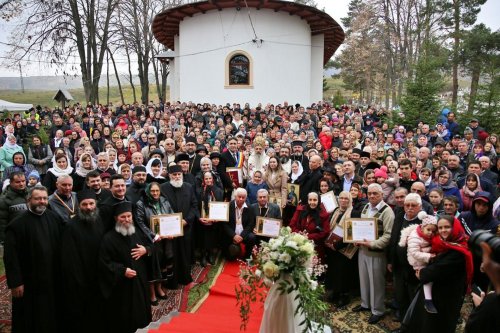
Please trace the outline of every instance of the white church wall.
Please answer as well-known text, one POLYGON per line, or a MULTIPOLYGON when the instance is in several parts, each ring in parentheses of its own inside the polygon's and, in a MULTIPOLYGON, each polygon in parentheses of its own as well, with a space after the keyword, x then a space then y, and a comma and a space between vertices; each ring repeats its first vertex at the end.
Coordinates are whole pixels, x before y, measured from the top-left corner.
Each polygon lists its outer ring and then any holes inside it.
MULTIPOLYGON (((312 88, 311 79, 318 79, 317 60, 321 52, 321 63, 322 68, 322 51, 311 51, 311 34, 309 25, 299 17, 266 9, 249 9, 257 37, 263 40, 262 44, 251 42, 255 37, 246 9, 237 10, 233 8, 220 11, 212 11, 186 18, 180 23, 179 42, 176 48, 179 57, 176 61, 176 67, 181 76, 179 80, 179 99, 183 101, 211 102, 219 104, 230 102, 249 102, 253 105, 260 102, 281 103, 285 100, 294 103, 308 104, 317 100, 321 93, 322 74, 312 88), (244 88, 225 88, 225 64, 227 55, 236 50, 246 51, 253 58, 253 86, 244 88)), ((320 43, 318 36, 314 36, 314 43, 320 43)))
POLYGON ((311 43, 311 65, 310 76, 311 74, 310 83, 311 81, 310 90, 310 94, 311 102, 317 102, 323 99, 323 70, 324 48, 324 34, 312 36, 311 43))

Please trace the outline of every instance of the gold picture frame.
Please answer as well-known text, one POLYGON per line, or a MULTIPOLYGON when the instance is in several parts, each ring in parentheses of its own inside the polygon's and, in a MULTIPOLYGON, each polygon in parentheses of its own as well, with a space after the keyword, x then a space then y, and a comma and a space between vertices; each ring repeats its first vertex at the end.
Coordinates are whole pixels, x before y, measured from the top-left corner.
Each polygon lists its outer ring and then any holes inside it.
POLYGON ((228 222, 229 220, 229 214, 230 202, 212 201, 210 202, 209 203, 209 209, 208 217, 205 217, 212 221, 224 222, 228 222), (216 214, 216 216, 213 215, 216 214))
POLYGON ((355 243, 363 241, 366 239, 368 241, 375 241, 378 237, 378 224, 376 218, 353 218, 349 219, 346 219, 344 223, 344 232, 343 243, 355 243))
POLYGON ((292 206, 297 206, 300 199, 300 185, 291 183, 287 183, 287 205, 292 206))
POLYGON ((162 237, 179 237, 184 235, 183 228, 182 217, 182 213, 175 213, 173 214, 165 214, 155 215, 151 216, 150 221, 150 226, 152 231, 162 237))
POLYGON ((277 219, 264 217, 258 217, 257 216, 255 230, 256 228, 256 235, 275 238, 279 236, 279 233, 282 226, 283 222, 281 219, 277 219), (274 233, 270 233, 269 230, 274 230, 274 233), (265 224, 268 224, 268 227, 265 227, 265 224))

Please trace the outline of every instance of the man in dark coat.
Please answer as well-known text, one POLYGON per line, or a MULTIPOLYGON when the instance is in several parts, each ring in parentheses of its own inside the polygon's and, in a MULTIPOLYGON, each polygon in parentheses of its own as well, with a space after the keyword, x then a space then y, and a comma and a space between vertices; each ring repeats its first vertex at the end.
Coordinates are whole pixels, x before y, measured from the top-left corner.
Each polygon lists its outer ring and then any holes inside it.
POLYGON ((141 200, 146 186, 146 181, 147 175, 145 166, 136 166, 133 170, 132 181, 127 189, 126 194, 126 200, 135 203, 141 200))
POLYGON ((115 227, 106 233, 103 239, 99 253, 99 274, 101 291, 105 299, 104 306, 104 316, 107 322, 106 332, 131 333, 148 325, 151 320, 151 308, 147 278, 147 265, 145 259, 148 250, 142 244, 142 239, 135 231, 132 210, 132 203, 125 201, 114 205, 114 213, 115 227))
MULTIPOLYGON (((177 155, 175 160, 177 164, 181 167, 183 175, 183 182, 189 184, 193 186, 193 189, 196 185, 196 179, 194 175, 190 171, 190 162, 188 154, 182 153, 177 155)), ((198 167, 198 171, 200 170, 198 167)))
POLYGON ((319 181, 322 177, 321 167, 322 161, 320 155, 315 155, 310 158, 309 163, 309 167, 310 171, 306 175, 303 183, 300 190, 300 199, 301 203, 307 203, 307 197, 310 192, 317 192, 319 189, 319 181))
POLYGON ((26 197, 28 193, 26 189, 26 178, 24 173, 20 171, 9 174, 10 183, 0 197, 0 244, 3 244, 5 236, 5 228, 7 224, 28 209, 26 202, 26 197))
POLYGON ((256 243, 256 238, 253 232, 255 225, 255 218, 253 212, 246 204, 247 193, 245 189, 241 188, 235 189, 235 199, 230 202, 229 207, 229 220, 227 223, 223 223, 223 237, 223 249, 228 259, 235 259, 236 254, 231 249, 235 245, 242 249, 240 243, 244 244, 245 252, 240 254, 245 257, 250 255, 253 247, 256 243))
POLYGON ((77 215, 70 220, 63 233, 61 243, 61 263, 64 297, 64 308, 65 314, 64 331, 81 332, 102 332, 104 320, 102 316, 102 309, 103 298, 99 288, 98 279, 98 254, 102 239, 105 233, 105 227, 99 216, 96 201, 96 193, 90 189, 84 189, 77 194, 79 205, 77 215))
POLYGON ((182 213, 184 228, 184 236, 174 238, 173 250, 174 252, 174 274, 173 279, 169 282, 171 287, 175 287, 179 284, 186 285, 192 282, 191 272, 192 250, 192 227, 198 218, 198 206, 194 188, 190 184, 183 181, 183 175, 181 167, 177 165, 169 166, 169 172, 170 182, 162 184, 160 188, 162 195, 166 197, 175 213, 182 213))
POLYGON ((24 212, 7 226, 6 231, 4 260, 8 285, 12 293, 12 332, 44 332, 51 333, 59 331, 60 317, 60 309, 58 301, 60 290, 60 276, 59 272, 60 260, 60 237, 63 221, 58 215, 47 209, 48 203, 48 196, 47 189, 42 186, 35 186, 28 195, 28 210, 24 212))
POLYGON ((89 172, 86 177, 85 179, 86 187, 93 190, 95 192, 96 196, 97 203, 103 202, 106 199, 111 197, 112 196, 111 192, 107 189, 103 189, 102 186, 102 181, 100 173, 96 170, 92 170, 94 171, 89 172))
POLYGON ((99 208, 99 213, 106 227, 106 231, 113 229, 115 223, 113 216, 113 206, 118 203, 125 201, 127 201, 125 196, 126 192, 126 188, 125 181, 122 175, 116 174, 111 176, 110 183, 111 197, 109 197, 100 202, 98 206, 99 208))

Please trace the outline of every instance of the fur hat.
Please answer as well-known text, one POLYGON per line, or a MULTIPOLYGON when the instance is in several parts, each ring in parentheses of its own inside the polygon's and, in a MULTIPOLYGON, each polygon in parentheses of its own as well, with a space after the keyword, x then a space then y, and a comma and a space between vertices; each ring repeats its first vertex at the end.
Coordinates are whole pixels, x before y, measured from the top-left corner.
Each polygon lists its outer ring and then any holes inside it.
POLYGON ((436 216, 432 215, 428 215, 425 211, 422 211, 418 213, 417 217, 422 221, 421 225, 424 226, 430 224, 438 225, 437 224, 437 220, 436 216))
POLYGON ((380 169, 376 169, 374 170, 375 178, 382 178, 387 179, 388 177, 387 172, 387 168, 386 166, 382 166, 380 169))

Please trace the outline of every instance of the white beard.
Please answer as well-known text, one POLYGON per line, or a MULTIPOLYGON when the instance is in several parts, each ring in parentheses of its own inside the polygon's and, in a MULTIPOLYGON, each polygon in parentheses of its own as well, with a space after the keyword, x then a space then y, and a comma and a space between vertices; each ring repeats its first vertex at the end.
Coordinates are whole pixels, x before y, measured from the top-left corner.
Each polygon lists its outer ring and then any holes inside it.
POLYGON ((176 188, 181 188, 183 184, 183 179, 178 180, 180 181, 170 180, 171 185, 176 188))
POLYGON ((129 236, 134 234, 135 232, 135 227, 133 224, 128 227, 126 227, 120 224, 121 223, 116 223, 115 227, 115 231, 119 233, 124 236, 129 236))

